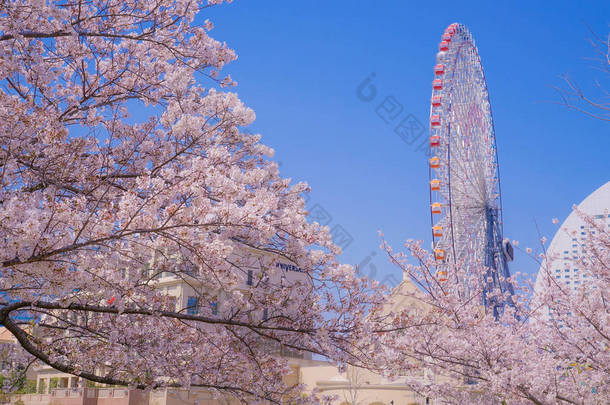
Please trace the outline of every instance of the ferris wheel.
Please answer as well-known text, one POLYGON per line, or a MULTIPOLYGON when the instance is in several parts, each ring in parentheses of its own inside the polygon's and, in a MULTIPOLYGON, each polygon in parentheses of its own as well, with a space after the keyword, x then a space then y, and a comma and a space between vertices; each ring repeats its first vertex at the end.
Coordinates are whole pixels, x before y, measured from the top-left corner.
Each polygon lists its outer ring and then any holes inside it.
POLYGON ((506 280, 510 275, 508 263, 513 257, 513 250, 508 240, 503 239, 500 181, 494 126, 486 81, 478 52, 471 34, 464 25, 454 23, 447 27, 440 43, 434 73, 430 118, 430 157, 429 162, 431 217, 434 255, 436 260, 437 279, 441 282, 458 275, 451 271, 451 264, 459 265, 463 269, 462 280, 456 280, 463 288, 461 293, 469 295, 475 287, 466 279, 484 267, 487 271, 478 279, 483 292, 482 297, 483 305, 497 313, 507 302, 491 292, 498 290, 509 295, 508 303, 512 304, 513 288, 506 280))

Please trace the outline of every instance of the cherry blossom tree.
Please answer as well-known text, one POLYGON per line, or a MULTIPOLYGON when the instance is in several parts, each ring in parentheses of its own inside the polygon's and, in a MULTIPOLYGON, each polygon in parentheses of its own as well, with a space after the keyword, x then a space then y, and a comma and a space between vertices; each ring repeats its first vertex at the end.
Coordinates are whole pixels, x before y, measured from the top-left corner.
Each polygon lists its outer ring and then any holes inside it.
POLYGON ((245 129, 256 116, 224 87, 236 85, 219 71, 237 57, 232 49, 208 35, 213 26, 205 17, 220 0, 130 0, 50 1, 16 0, 0 4, 0 242, 1 246, 0 321, 15 337, 28 356, 60 370, 95 382, 149 388, 172 385, 205 387, 222 394, 280 402, 299 390, 285 385, 282 377, 291 371, 285 359, 274 355, 280 349, 318 353, 342 363, 366 364, 372 356, 370 322, 365 322, 365 314, 382 303, 382 293, 335 259, 340 249, 332 243, 327 227, 308 222, 302 195, 309 187, 280 177, 277 164, 270 160, 274 151, 245 129), (193 312, 179 306, 158 287, 158 277, 167 273, 192 287, 198 293, 199 309, 193 312), (284 279, 276 262, 288 263, 299 277, 284 279), (254 272, 252 283, 246 283, 250 270, 254 272))
POLYGON ((386 364, 393 366, 389 372, 390 377, 404 377, 415 391, 448 403, 532 404, 607 404, 610 400, 610 309, 607 293, 610 288, 610 232, 607 218, 597 219, 579 213, 590 229, 583 251, 575 261, 582 271, 589 274, 591 280, 576 289, 559 282, 550 272, 555 257, 541 253, 539 257, 542 264, 536 291, 532 293, 531 282, 511 280, 518 292, 513 298, 514 306, 506 306, 502 315, 497 318, 482 307, 480 281, 486 269, 482 266, 479 274, 467 275, 462 272, 459 263, 450 267, 448 280, 440 282, 435 273, 437 261, 413 240, 405 244, 410 255, 394 252, 384 241, 384 246, 391 260, 405 272, 419 288, 399 292, 408 296, 413 305, 389 314, 397 332, 384 334, 380 338, 385 346, 386 364), (432 373, 432 377, 425 379, 420 378, 422 368, 432 373), (470 285, 471 294, 465 295, 465 285, 470 285))

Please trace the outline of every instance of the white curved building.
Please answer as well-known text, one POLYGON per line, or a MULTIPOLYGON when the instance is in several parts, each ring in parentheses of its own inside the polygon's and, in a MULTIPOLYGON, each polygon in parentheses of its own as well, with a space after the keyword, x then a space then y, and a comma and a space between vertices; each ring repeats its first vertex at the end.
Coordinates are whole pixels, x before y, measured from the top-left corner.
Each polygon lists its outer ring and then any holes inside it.
MULTIPOLYGON (((548 269, 552 277, 575 290, 581 285, 586 284, 591 276, 585 273, 574 263, 583 253, 582 248, 589 231, 587 224, 578 216, 576 212, 572 212, 563 223, 555 235, 547 251, 547 257, 555 257, 548 269)), ((583 200, 578 206, 579 211, 599 219, 610 216, 610 180, 583 200)), ((538 292, 542 287, 543 273, 547 265, 544 261, 540 268, 535 288, 538 292)), ((608 225, 610 228, 610 220, 607 220, 608 225)))

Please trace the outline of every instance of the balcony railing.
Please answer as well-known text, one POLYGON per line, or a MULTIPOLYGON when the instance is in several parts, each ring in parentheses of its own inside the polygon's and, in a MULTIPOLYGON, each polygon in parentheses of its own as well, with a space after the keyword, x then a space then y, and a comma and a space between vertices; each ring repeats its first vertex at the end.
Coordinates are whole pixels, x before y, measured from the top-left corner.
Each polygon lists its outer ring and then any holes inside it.
MULTIPOLYGON (((124 398, 126 399, 130 397, 130 390, 125 388, 57 388, 52 390, 49 394, 21 394, 11 395, 9 404, 14 404, 20 401, 24 404, 29 405, 44 405, 52 403, 62 403, 60 398, 74 398, 69 402, 72 404, 85 402, 85 398, 91 399, 92 398, 124 398)), ((125 404, 128 402, 120 402, 125 404)))

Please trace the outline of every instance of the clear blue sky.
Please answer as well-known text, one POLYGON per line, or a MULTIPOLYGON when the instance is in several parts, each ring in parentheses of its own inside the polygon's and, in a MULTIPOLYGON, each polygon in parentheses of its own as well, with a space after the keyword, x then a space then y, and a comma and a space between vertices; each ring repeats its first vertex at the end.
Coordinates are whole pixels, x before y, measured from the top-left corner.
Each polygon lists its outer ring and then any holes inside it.
MULTIPOLYGON (((215 23, 214 37, 229 44, 240 57, 226 69, 239 84, 236 90, 242 100, 258 114, 253 129, 262 134, 264 143, 275 148, 283 176, 306 181, 313 187, 309 207, 320 206, 331 216, 329 226, 340 225, 354 238, 340 259, 353 264, 364 263, 364 272, 368 274, 375 268, 377 280, 402 277, 380 252, 377 230, 381 228, 396 249, 408 238, 423 239, 428 247, 430 236, 427 158, 406 143, 374 111, 384 96, 393 95, 404 107, 404 115, 411 113, 427 127, 433 66, 440 35, 451 22, 466 23, 476 40, 486 73, 494 115, 501 170, 506 238, 521 240, 521 247, 538 245, 535 221, 549 239, 554 233, 553 216, 563 221, 573 206, 610 178, 610 126, 549 102, 559 100, 550 86, 562 84, 559 75, 568 73, 588 90, 596 78, 603 78, 586 58, 593 56, 586 24, 603 36, 609 32, 610 1, 554 2, 467 2, 342 1, 258 1, 236 0, 233 4, 216 7, 203 13, 215 23), (378 98, 367 104, 356 97, 356 86, 373 71, 378 98)), ((535 272, 538 266, 519 251, 511 270, 535 272)))

